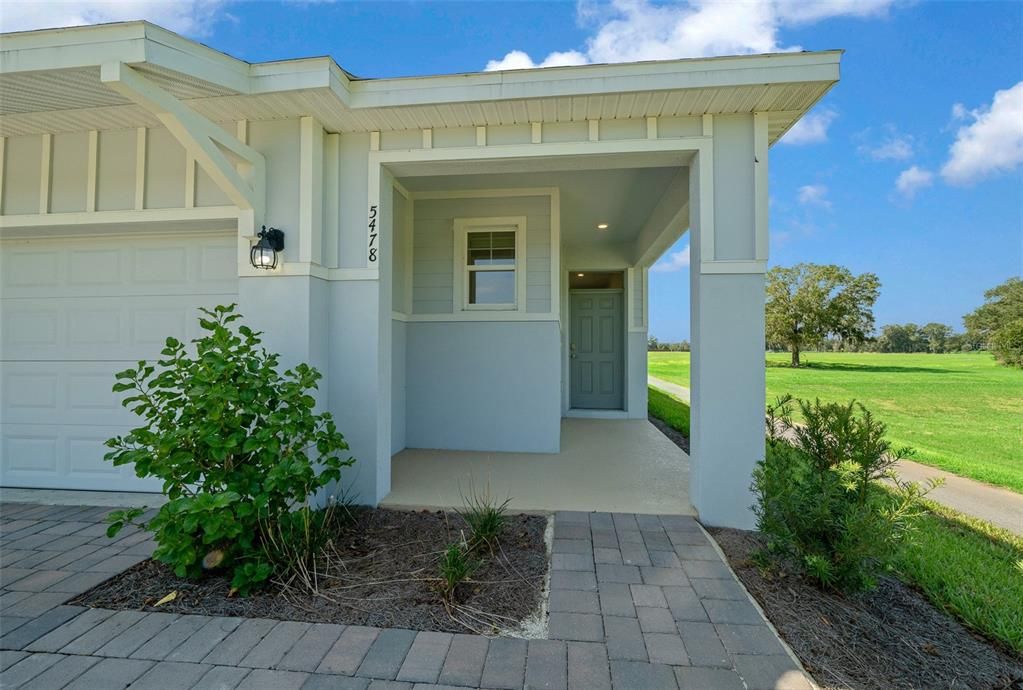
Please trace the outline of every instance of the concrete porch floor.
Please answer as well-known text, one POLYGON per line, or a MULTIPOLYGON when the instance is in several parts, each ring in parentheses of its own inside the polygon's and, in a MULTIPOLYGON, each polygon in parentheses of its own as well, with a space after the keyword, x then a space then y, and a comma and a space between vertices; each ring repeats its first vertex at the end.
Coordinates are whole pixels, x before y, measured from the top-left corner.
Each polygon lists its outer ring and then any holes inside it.
POLYGON ((481 491, 489 485, 491 495, 500 501, 511 498, 510 508, 517 510, 565 510, 678 514, 695 515, 689 499, 689 457, 646 420, 563 419, 561 429, 561 452, 556 454, 510 453, 414 449, 405 449, 392 457, 392 490, 382 505, 393 507, 459 507, 472 486, 481 491))

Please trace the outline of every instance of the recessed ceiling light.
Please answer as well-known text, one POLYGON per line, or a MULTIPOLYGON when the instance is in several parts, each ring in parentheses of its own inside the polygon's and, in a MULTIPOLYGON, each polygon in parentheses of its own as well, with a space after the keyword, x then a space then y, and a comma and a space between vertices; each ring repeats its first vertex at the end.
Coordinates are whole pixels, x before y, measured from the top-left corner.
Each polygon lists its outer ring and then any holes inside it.
POLYGON ((578 272, 577 277, 583 277, 586 275, 583 273, 579 273, 578 272))
POLYGON ((604 230, 608 229, 609 225, 606 223, 598 223, 596 227, 600 230, 604 230))

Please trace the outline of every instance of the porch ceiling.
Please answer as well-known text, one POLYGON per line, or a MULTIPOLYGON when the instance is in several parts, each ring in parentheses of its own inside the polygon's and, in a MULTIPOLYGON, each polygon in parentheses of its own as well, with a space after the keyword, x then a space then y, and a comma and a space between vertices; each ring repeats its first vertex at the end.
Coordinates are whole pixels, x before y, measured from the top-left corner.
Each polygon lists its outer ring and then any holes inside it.
POLYGON ((678 171, 678 167, 657 167, 592 169, 560 171, 441 175, 401 178, 400 182, 411 192, 435 192, 459 190, 485 190, 548 187, 557 187, 560 191, 561 219, 561 239, 565 245, 613 245, 633 242, 653 209, 662 197, 678 171), (608 223, 607 230, 596 229, 599 223, 608 223))

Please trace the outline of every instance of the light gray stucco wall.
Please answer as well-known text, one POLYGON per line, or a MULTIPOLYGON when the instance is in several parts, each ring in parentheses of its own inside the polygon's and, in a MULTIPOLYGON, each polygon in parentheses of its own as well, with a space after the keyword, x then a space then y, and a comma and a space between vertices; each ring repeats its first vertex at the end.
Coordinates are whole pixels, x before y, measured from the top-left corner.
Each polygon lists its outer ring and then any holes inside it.
POLYGON ((558 323, 551 321, 525 322, 411 322, 407 324, 406 385, 406 443, 408 447, 491 451, 558 452, 560 447, 560 368, 558 323))
POLYGON ((531 197, 472 198, 460 199, 419 199, 414 205, 413 262, 413 312, 417 314, 452 313, 454 281, 462 278, 454 274, 454 219, 459 218, 526 216, 527 244, 525 262, 527 293, 527 311, 531 313, 546 313, 550 311, 551 213, 549 196, 531 197))

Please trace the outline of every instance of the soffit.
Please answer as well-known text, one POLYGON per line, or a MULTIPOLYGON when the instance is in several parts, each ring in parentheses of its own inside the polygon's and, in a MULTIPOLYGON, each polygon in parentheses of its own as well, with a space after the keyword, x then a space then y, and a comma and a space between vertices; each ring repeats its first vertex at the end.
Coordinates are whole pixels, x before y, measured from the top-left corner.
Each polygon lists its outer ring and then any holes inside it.
MULTIPOLYGON (((171 91, 204 117, 221 122, 240 120, 276 120, 310 115, 320 120, 328 131, 341 133, 524 124, 535 122, 556 123, 655 117, 699 116, 706 113, 725 114, 768 112, 770 136, 772 142, 829 89, 831 84, 813 83, 692 90, 510 100, 503 101, 350 109, 343 106, 330 89, 324 88, 249 96, 225 95, 198 98, 186 96, 200 89, 212 90, 218 87, 177 83, 171 91)), ((155 116, 139 106, 124 103, 124 99, 98 82, 98 69, 95 76, 98 88, 66 88, 90 83, 93 75, 47 75, 30 82, 21 75, 0 79, 0 100, 4 105, 0 136, 97 129, 101 130, 160 125, 155 116)))

